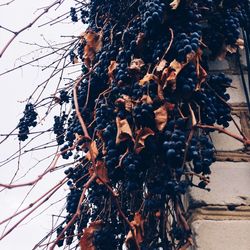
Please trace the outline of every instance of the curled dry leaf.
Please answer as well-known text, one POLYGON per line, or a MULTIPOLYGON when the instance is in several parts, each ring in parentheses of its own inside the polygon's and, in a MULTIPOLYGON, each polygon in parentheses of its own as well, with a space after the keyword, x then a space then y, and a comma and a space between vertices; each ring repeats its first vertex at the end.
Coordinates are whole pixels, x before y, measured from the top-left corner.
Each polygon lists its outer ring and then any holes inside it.
POLYGON ((181 1, 182 0, 175 0, 170 3, 170 7, 174 10, 177 9, 181 1))
POLYGON ((244 49, 244 40, 240 38, 238 38, 235 44, 238 46, 239 46, 240 49, 244 49))
POLYGON ((136 39, 136 43, 138 47, 141 47, 142 46, 145 35, 144 33, 140 32, 137 37, 136 39))
POLYGON ((153 104, 153 102, 152 98, 148 95, 143 95, 141 99, 141 103, 142 102, 149 104, 153 104))
POLYGON ((188 53, 186 56, 186 64, 193 60, 195 58, 196 54, 196 53, 192 51, 193 52, 188 53))
POLYGON ((148 73, 143 77, 144 78, 139 81, 139 85, 144 85, 150 81, 151 80, 156 80, 156 82, 158 78, 153 74, 150 74, 148 73))
POLYGON ((162 87, 159 83, 158 85, 157 94, 159 99, 162 100, 166 99, 164 97, 164 92, 162 87))
POLYGON ((131 111, 132 111, 133 106, 133 102, 130 96, 124 95, 122 95, 122 97, 117 99, 116 102, 117 103, 123 103, 125 107, 126 110, 130 112, 131 111))
POLYGON ((159 131, 162 131, 166 125, 168 120, 168 114, 166 105, 164 105, 162 106, 156 110, 154 111, 155 115, 155 119, 157 128, 159 131))
POLYGON ((164 69, 163 73, 162 74, 161 81, 163 84, 163 88, 164 88, 169 84, 171 84, 173 89, 175 89, 176 85, 176 80, 177 76, 180 72, 184 66, 184 65, 180 63, 176 60, 173 60, 170 64, 168 68, 164 69))
POLYGON ((153 131, 149 128, 143 128, 141 129, 136 132, 137 136, 136 135, 135 151, 136 153, 140 153, 145 147, 145 143, 146 139, 150 136, 154 136, 155 135, 154 131, 153 131))
POLYGON ((189 103, 189 108, 191 115, 192 122, 192 126, 195 126, 197 124, 197 120, 196 119, 195 114, 190 104, 189 103))
POLYGON ((103 36, 102 31, 101 31, 97 33, 91 30, 87 30, 87 31, 83 33, 82 37, 83 37, 82 39, 86 41, 86 45, 84 47, 84 61, 87 66, 90 67, 91 62, 94 58, 96 53, 102 48, 102 40, 103 36))
POLYGON ((99 178, 97 178, 96 181, 99 185, 103 185, 104 183, 108 183, 109 181, 107 168, 104 162, 105 161, 97 161, 96 163, 96 167, 95 171, 94 171, 93 167, 89 169, 89 173, 91 177, 95 172, 97 175, 97 177, 101 177, 99 178))
MULTIPOLYGON (((133 226, 134 231, 135 239, 137 243, 138 244, 142 243, 144 239, 144 220, 139 212, 135 213, 134 219, 131 223, 132 228, 133 226)), ((130 230, 126 237, 125 242, 126 246, 129 247, 131 243, 135 242, 134 241, 133 235, 131 231, 132 230, 130 230)))
POLYGON ((207 75, 208 75, 205 69, 199 64, 198 68, 199 66, 198 76, 199 80, 199 84, 203 83, 204 82, 205 82, 207 75))
POLYGON ((137 72, 141 71, 141 69, 145 64, 143 60, 141 59, 133 59, 130 64, 130 65, 128 69, 132 71, 139 71, 137 72))
POLYGON ((158 65, 157 64, 156 71, 159 72, 164 71, 162 70, 166 67, 167 61, 164 59, 162 59, 158 65))
POLYGON ((114 74, 113 74, 116 69, 118 65, 119 64, 115 61, 111 61, 109 66, 108 69, 109 83, 113 82, 111 81, 114 80, 114 74))
POLYGON ((187 242, 182 246, 178 249, 180 250, 185 250, 189 249, 190 246, 194 245, 193 242, 192 238, 190 238, 192 237, 188 238, 187 242))
POLYGON ((77 55, 75 55, 73 60, 73 64, 75 64, 79 63, 79 61, 77 55))
POLYGON ((101 220, 100 220, 90 223, 89 227, 85 228, 82 236, 80 240, 80 249, 83 250, 95 250, 95 247, 93 243, 94 235, 95 232, 101 229, 101 227, 103 223, 101 220))
POLYGON ((97 148, 96 141, 93 141, 90 143, 89 150, 86 155, 85 157, 90 161, 92 160, 92 156, 94 160, 96 159, 99 153, 97 148))
POLYGON ((133 141, 132 131, 128 122, 126 119, 121 120, 118 116, 116 119, 117 130, 116 143, 117 144, 118 144, 123 141, 125 141, 129 139, 132 139, 133 141))
POLYGON ((176 75, 178 75, 182 69, 183 67, 183 65, 176 60, 174 60, 170 63, 169 67, 173 69, 176 73, 176 75))

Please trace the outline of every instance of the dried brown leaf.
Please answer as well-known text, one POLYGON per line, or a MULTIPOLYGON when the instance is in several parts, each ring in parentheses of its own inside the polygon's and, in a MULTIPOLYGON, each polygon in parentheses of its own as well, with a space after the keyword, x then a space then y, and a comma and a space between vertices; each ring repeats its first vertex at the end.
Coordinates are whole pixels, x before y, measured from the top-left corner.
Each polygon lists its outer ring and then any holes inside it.
POLYGON ((178 249, 180 250, 186 250, 190 248, 190 246, 194 245, 192 238, 190 238, 192 237, 188 238, 187 242, 182 246, 178 249))
POLYGON ((102 40, 103 36, 102 31, 101 31, 97 33, 91 30, 87 30, 83 35, 83 39, 86 41, 86 45, 84 47, 84 61, 87 66, 90 67, 90 65, 95 56, 95 55, 102 47, 102 40))
POLYGON ((92 141, 90 144, 89 150, 86 155, 85 157, 90 161, 92 160, 92 156, 94 161, 97 157, 99 153, 97 147, 96 141, 92 141))
POLYGON ((178 75, 182 69, 183 67, 183 65, 179 62, 177 60, 173 60, 170 64, 169 67, 173 69, 176 73, 176 75, 178 75))
POLYGON ((149 104, 153 104, 153 102, 152 98, 148 95, 143 95, 141 99, 141 103, 142 102, 149 104))
POLYGON ((109 83, 113 82, 111 81, 114 80, 114 74, 113 74, 116 69, 118 65, 119 64, 115 61, 111 61, 109 66, 108 69, 109 83))
MULTIPOLYGON (((138 244, 142 243, 144 239, 144 220, 139 212, 135 213, 134 219, 131 223, 132 228, 133 226, 134 231, 135 239, 137 243, 138 244)), ((127 246, 128 248, 132 242, 134 242, 133 234, 132 234, 131 230, 130 230, 126 237, 125 242, 127 246)))
POLYGON ((198 73, 199 82, 200 84, 204 82, 205 82, 207 75, 208 75, 205 69, 199 64, 199 75, 198 73))
POLYGON ((125 107, 126 110, 130 112, 131 110, 132 112, 132 109, 134 105, 134 104, 131 97, 127 95, 121 95, 123 96, 119 98, 114 102, 119 103, 123 103, 125 107))
POLYGON ((154 74, 150 74, 148 73, 143 77, 144 78, 139 81, 139 85, 144 85, 150 81, 151 80, 157 80, 157 78, 154 74))
POLYGON ((133 59, 130 64, 129 68, 128 69, 132 71, 136 71, 140 72, 142 67, 145 65, 144 61, 141 59, 133 59))
POLYGON ((99 185, 103 185, 104 183, 108 183, 110 181, 108 177, 108 171, 106 166, 104 162, 102 161, 97 161, 96 163, 96 167, 95 171, 93 167, 89 169, 89 173, 91 177, 95 172, 97 175, 97 177, 101 177, 99 178, 101 179, 97 178, 96 181, 99 185))
POLYGON ((244 49, 244 40, 240 38, 238 38, 236 42, 236 45, 239 46, 240 49, 244 49))
POLYGON ((153 112, 155 113, 155 117, 156 125, 159 131, 162 131, 166 125, 168 120, 168 114, 166 105, 164 105, 162 106, 153 112))
POLYGON ((167 61, 164 59, 162 59, 158 65, 157 64, 156 71, 159 72, 164 71, 162 70, 166 67, 167 61))
POLYGON ((168 84, 172 84, 171 85, 174 90, 176 87, 176 79, 178 75, 184 66, 184 65, 180 63, 176 60, 173 60, 170 64, 168 68, 165 68, 162 74, 161 81, 163 84, 163 88, 165 88, 168 84))
POLYGON ((133 141, 132 131, 128 122, 126 119, 121 120, 118 116, 116 119, 117 130, 116 143, 117 144, 118 144, 123 141, 125 141, 129 139, 132 139, 133 141))
POLYGON ((192 51, 193 52, 188 53, 186 56, 186 63, 188 63, 194 59, 196 55, 196 53, 192 51))
POLYGON ((94 250, 96 249, 93 243, 94 235, 95 232, 101 229, 102 223, 102 222, 103 221, 100 220, 90 223, 89 227, 85 228, 82 236, 80 240, 80 249, 83 250, 94 250))
POLYGON ((182 0, 175 0, 170 3, 170 7, 174 10, 177 9, 181 1, 182 0))
POLYGON ((137 37, 136 39, 136 43, 138 47, 142 47, 140 46, 144 43, 143 42, 145 35, 144 33, 140 32, 137 37))
POLYGON ((160 100, 164 100, 165 98, 164 99, 164 94, 162 86, 159 84, 158 83, 158 87, 157 91, 158 97, 160 100))
POLYGON ((135 147, 135 151, 136 153, 140 153, 145 147, 145 143, 146 139, 150 136, 154 136, 155 135, 154 131, 153 131, 149 128, 143 128, 139 130, 138 130, 136 134, 137 134, 136 139, 135 147))

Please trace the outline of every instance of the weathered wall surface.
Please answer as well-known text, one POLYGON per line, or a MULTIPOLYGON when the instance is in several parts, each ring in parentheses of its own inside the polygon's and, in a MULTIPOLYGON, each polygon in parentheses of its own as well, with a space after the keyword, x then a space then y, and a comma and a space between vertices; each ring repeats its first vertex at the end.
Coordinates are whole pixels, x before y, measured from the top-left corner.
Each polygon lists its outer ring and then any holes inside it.
MULTIPOLYGON (((211 166, 212 173, 210 185, 211 193, 203 190, 195 189, 190 191, 187 198, 189 219, 194 237, 194 245, 191 250, 250 250, 250 150, 245 148, 243 144, 226 135, 214 132, 211 136, 217 151, 216 156, 218 161, 211 166)), ((230 76, 233 80, 233 87, 230 91, 231 98, 230 102, 233 109, 233 115, 235 122, 231 122, 229 129, 232 133, 240 134, 236 126, 250 139, 250 122, 242 81, 235 57, 232 57, 226 60, 211 62, 210 69, 216 72, 223 72, 230 76)), ((245 55, 243 54, 241 59, 246 79, 248 84, 245 55)))

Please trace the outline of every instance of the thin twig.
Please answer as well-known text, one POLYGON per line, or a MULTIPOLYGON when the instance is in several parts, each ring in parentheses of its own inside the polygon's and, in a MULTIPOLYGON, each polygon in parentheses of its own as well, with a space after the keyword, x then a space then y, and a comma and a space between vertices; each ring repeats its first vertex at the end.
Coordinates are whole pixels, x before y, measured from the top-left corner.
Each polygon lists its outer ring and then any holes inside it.
POLYGON ((2 57, 4 53, 10 45, 15 39, 17 36, 26 30, 31 27, 45 14, 53 7, 58 4, 60 5, 61 4, 61 0, 58 0, 56 1, 44 9, 44 11, 39 15, 30 23, 16 32, 14 34, 11 38, 6 44, 2 50, 1 50, 0 54, 0 58, 2 57))

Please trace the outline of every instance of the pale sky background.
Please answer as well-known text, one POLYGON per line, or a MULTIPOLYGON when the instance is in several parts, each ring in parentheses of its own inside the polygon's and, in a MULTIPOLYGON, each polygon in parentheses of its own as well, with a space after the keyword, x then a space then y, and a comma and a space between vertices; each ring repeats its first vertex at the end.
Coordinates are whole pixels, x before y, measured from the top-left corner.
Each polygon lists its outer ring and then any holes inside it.
MULTIPOLYGON (((41 68, 27 66, 26 67, 0 77, 0 82, 1 86, 0 93, 0 134, 8 133, 17 125, 24 109, 25 104, 19 102, 24 100, 31 94, 35 87, 45 79, 49 72, 41 72, 41 68)), ((72 0, 65 0, 63 4, 56 12, 52 9, 48 14, 44 16, 31 28, 20 35, 11 45, 0 60, 0 73, 11 68, 15 65, 20 65, 21 61, 16 59, 38 48, 24 44, 19 41, 34 43, 45 44, 43 36, 49 41, 66 42, 70 38, 61 38, 60 35, 79 35, 84 29, 80 22, 78 24, 74 24, 68 19, 57 25, 38 28, 38 25, 68 11, 76 3, 72 0)), ((28 250, 32 249, 34 245, 50 231, 52 220, 52 214, 59 214, 64 202, 55 205, 38 217, 29 222, 29 220, 38 214, 50 204, 60 199, 68 193, 66 185, 53 199, 53 197, 39 210, 26 219, 23 223, 4 239, 0 243, 0 250, 28 250)), ((8 28, 12 30, 17 30, 26 25, 36 17, 40 12, 34 12, 39 8, 51 4, 54 0, 16 0, 8 6, 0 7, 0 25, 8 28)), ((0 194, 0 221, 13 214, 29 190, 30 187, 1 191, 0 194)), ((60 180, 64 177, 63 170, 47 175, 32 192, 24 203, 24 207, 29 204, 60 180)), ((23 158, 20 165, 20 176, 35 165, 37 161, 55 150, 50 151, 36 151, 23 158)), ((18 149, 18 139, 14 136, 0 146, 0 163, 18 149)), ((17 167, 17 159, 4 166, 0 166, 0 183, 8 183, 15 172, 17 167)), ((48 161, 37 166, 24 178, 16 183, 21 183, 32 180, 49 165, 48 161)), ((12 34, 0 29, 0 50, 4 45, 12 34)), ((56 77, 49 85, 47 94, 52 93, 57 83, 56 77)), ((49 139, 55 138, 53 134, 49 134, 45 137, 43 137, 33 145, 37 145, 49 139)), ((42 54, 40 50, 28 57, 21 57, 24 61, 28 59, 42 54)), ((48 59, 40 61, 40 65, 46 65, 52 62, 48 59)), ((49 119, 41 128, 46 128, 48 122, 51 127, 52 125, 49 119)), ((1 236, 5 224, 0 226, 0 234, 1 236)), ((0 5, 9 1, 7 0, 0 0, 0 5)), ((13 225, 14 219, 9 226, 13 225)))

